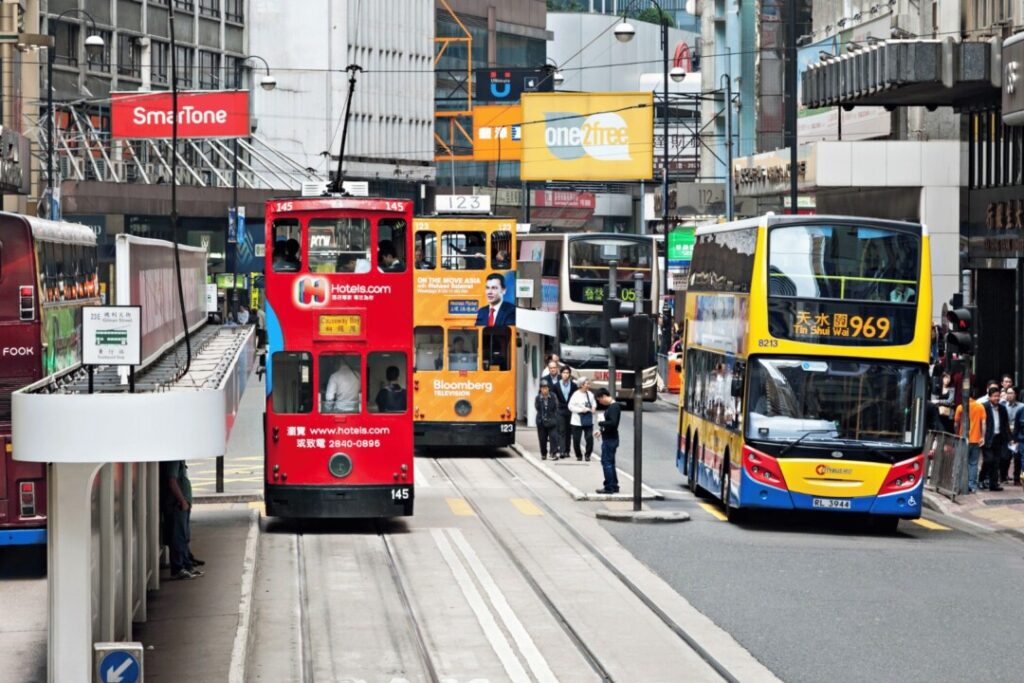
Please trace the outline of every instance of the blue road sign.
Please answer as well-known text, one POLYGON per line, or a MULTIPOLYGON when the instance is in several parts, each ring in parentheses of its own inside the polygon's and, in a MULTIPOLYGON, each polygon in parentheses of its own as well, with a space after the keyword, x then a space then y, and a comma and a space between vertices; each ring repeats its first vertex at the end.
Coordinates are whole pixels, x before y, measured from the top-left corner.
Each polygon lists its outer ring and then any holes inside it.
POLYGON ((131 653, 122 651, 115 651, 103 656, 99 666, 99 680, 103 683, 137 683, 139 679, 140 669, 138 661, 131 653))

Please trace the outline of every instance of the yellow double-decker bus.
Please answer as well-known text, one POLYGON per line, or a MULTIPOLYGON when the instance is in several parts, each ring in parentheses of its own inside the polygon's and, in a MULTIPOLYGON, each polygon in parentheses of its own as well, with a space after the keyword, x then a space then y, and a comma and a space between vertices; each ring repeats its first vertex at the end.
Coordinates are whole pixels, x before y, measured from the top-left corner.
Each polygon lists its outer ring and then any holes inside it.
POLYGON ((720 498, 731 521, 755 507, 871 513, 881 525, 894 529, 900 519, 920 517, 924 477, 924 419, 932 306, 928 234, 922 225, 853 217, 768 215, 759 218, 698 228, 686 294, 683 366, 676 466, 688 479, 691 490, 703 489, 720 498))
POLYGON ((511 218, 428 216, 414 219, 414 371, 413 394, 414 438, 416 446, 506 446, 515 442, 515 220, 511 218))

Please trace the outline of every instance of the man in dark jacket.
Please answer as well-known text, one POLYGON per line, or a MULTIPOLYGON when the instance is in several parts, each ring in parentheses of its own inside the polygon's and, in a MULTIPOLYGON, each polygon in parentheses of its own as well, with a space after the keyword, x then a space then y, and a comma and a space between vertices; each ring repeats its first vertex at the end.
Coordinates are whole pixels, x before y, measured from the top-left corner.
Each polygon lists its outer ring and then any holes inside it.
POLYGON ((558 403, 558 428, 559 450, 560 457, 568 457, 570 446, 571 430, 570 426, 571 412, 568 407, 568 401, 578 388, 577 384, 571 380, 571 370, 564 366, 561 370, 560 378, 553 388, 553 392, 558 403))
POLYGON ((535 399, 537 433, 540 444, 541 456, 542 460, 547 460, 549 449, 553 460, 559 459, 558 424, 558 403, 551 391, 549 384, 542 380, 539 391, 535 399))
POLYGON ((998 385, 988 387, 988 402, 984 404, 986 415, 985 432, 982 450, 983 458, 983 469, 981 477, 983 481, 988 478, 990 491, 1000 491, 1004 488, 1000 485, 1002 455, 1007 446, 1009 431, 1009 419, 1006 407, 999 402, 1000 389, 998 385))
POLYGON ((601 437, 601 460, 604 476, 603 488, 597 489, 597 493, 610 494, 619 492, 615 458, 619 440, 618 428, 621 415, 621 406, 613 400, 607 388, 599 388, 595 395, 597 401, 600 405, 605 407, 604 418, 600 423, 601 437))

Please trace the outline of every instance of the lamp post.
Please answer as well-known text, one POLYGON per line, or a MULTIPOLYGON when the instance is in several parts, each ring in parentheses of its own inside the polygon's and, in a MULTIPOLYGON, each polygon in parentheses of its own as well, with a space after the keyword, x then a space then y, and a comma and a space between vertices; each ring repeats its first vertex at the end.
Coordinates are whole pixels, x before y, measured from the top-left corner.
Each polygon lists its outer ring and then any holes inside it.
MULTIPOLYGON (((238 245, 238 227, 239 219, 238 196, 238 172, 239 142, 237 136, 233 141, 232 198, 232 211, 228 221, 233 221, 234 225, 229 224, 225 237, 225 256, 227 256, 229 242, 234 244, 232 264, 232 283, 230 303, 232 319, 237 322, 238 303, 237 299, 238 245), (234 241, 230 240, 232 227, 236 235, 234 241)), ((247 60, 261 60, 266 70, 266 74, 260 79, 260 87, 268 92, 273 90, 276 86, 276 80, 270 73, 269 65, 265 59, 256 55, 250 55, 237 60, 235 74, 235 87, 237 91, 242 89, 241 67, 247 60)))
MULTIPOLYGON (((54 192, 54 144, 53 68, 55 59, 56 43, 48 47, 47 68, 47 183, 48 204, 46 213, 48 218, 55 220, 59 219, 59 212, 55 211, 57 204, 54 192)), ((94 32, 85 39, 85 48, 88 56, 95 56, 101 53, 105 45, 104 39, 96 33, 96 23, 92 15, 83 9, 71 8, 60 13, 50 21, 55 22, 70 14, 76 13, 86 16, 94 32)))
MULTIPOLYGON (((665 265, 663 269, 662 296, 668 295, 668 256, 669 208, 668 204, 669 192, 669 124, 669 79, 679 84, 686 76, 686 72, 678 65, 669 70, 669 54, 668 17, 656 0, 649 0, 658 9, 661 32, 661 43, 663 62, 663 145, 662 155, 663 167, 662 190, 662 217, 666 248, 665 265)), ((631 41, 635 34, 635 29, 626 19, 627 12, 634 6, 635 2, 626 7, 621 21, 614 30, 615 38, 624 43, 631 41)), ((657 304, 652 301, 652 308, 657 304)))

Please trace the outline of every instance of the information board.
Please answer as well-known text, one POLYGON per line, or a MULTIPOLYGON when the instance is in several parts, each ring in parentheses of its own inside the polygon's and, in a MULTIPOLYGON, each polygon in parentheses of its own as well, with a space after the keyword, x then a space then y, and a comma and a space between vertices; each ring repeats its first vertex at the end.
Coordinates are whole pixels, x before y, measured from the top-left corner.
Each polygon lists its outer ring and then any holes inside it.
POLYGON ((141 361, 141 306, 93 306, 83 308, 82 341, 82 362, 86 365, 139 365, 141 361))

